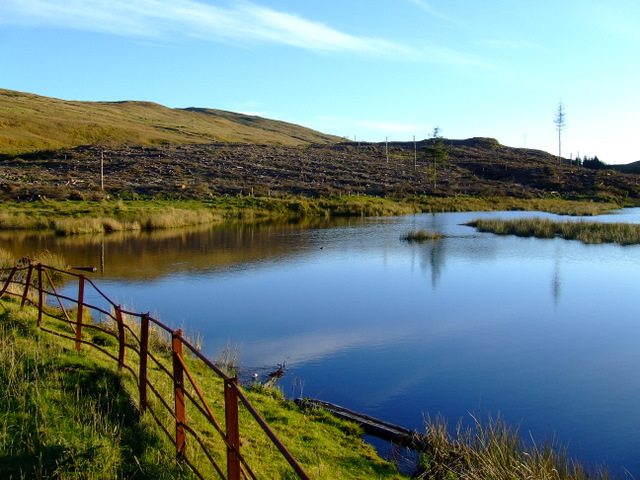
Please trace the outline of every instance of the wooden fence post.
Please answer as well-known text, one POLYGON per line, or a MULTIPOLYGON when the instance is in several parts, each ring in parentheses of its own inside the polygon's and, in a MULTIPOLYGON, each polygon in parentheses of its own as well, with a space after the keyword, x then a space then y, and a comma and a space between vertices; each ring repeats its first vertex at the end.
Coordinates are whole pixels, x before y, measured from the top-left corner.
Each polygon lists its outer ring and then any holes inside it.
POLYGON ((14 266, 2 290, 0 293, 0 298, 2 298, 8 289, 14 277, 18 267, 14 266))
POLYGON ((149 332, 149 325, 150 321, 148 312, 141 317, 140 342, 139 376, 139 406, 141 414, 145 412, 147 404, 147 362, 148 354, 149 332))
POLYGON ((119 306, 115 307, 116 318, 118 330, 119 347, 118 366, 119 371, 125 364, 125 353, 126 341, 124 323, 121 310, 119 306))
POLYGON ((179 330, 172 333, 173 369, 175 400, 176 432, 175 445, 176 443, 176 455, 178 459, 184 458, 186 445, 184 425, 186 420, 185 410, 184 387, 184 372, 182 362, 182 343, 181 339, 182 331, 179 330))
POLYGON ((82 331, 83 316, 84 304, 84 289, 85 279, 84 275, 80 275, 79 278, 78 297, 77 302, 78 300, 77 322, 76 329, 76 343, 75 347, 77 352, 79 352, 81 347, 82 331))
POLYGON ((227 470, 228 480, 240 480, 241 476, 241 467, 238 454, 240 445, 239 436, 239 423, 238 398, 234 386, 237 386, 237 378, 225 380, 225 417, 227 445, 227 470))
POLYGON ((32 277, 33 269, 33 264, 30 263, 29 266, 28 272, 22 299, 21 304, 21 308, 25 306, 28 296, 28 294, 32 277))
POLYGON ((37 326, 40 327, 42 322, 43 313, 44 305, 44 297, 43 280, 42 276, 43 270, 43 266, 40 264, 37 265, 38 273, 38 284, 39 296, 38 313, 37 326))

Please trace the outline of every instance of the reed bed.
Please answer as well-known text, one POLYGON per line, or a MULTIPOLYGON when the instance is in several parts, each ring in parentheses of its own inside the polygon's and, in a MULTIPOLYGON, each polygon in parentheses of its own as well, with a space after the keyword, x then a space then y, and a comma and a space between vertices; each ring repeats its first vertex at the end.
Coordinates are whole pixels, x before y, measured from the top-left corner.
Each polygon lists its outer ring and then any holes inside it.
POLYGON ((489 418, 484 422, 473 416, 473 426, 463 427, 460 421, 455 430, 451 431, 447 422, 441 415, 426 420, 426 435, 421 449, 419 478, 438 480, 464 479, 469 480, 527 479, 546 480, 573 480, 606 479, 610 477, 605 469, 591 471, 583 463, 573 459, 567 454, 567 449, 553 440, 539 444, 533 440, 527 441, 522 440, 519 429, 507 425, 501 417, 489 418))
POLYGON ((222 217, 214 212, 209 210, 201 209, 192 210, 186 209, 179 209, 171 207, 163 211, 146 214, 139 217, 138 222, 140 226, 143 230, 150 230, 174 228, 206 224, 222 221, 222 217))
POLYGON ((523 237, 552 238, 558 237, 570 240, 578 240, 588 244, 615 243, 623 245, 634 245, 640 243, 640 224, 569 221, 560 222, 537 218, 509 220, 489 219, 477 219, 466 224, 484 232, 489 232, 501 235, 514 235, 523 237))

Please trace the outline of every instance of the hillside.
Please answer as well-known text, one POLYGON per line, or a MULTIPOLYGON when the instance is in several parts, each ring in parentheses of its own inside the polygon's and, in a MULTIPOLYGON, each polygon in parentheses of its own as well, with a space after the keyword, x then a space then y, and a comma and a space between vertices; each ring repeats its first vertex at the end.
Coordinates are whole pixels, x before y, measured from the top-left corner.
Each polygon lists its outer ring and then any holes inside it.
POLYGON ((349 142, 292 124, 216 110, 195 108, 179 110, 142 102, 103 103, 70 102, 0 89, 0 200, 30 200, 42 197, 55 199, 148 198, 189 198, 204 199, 220 195, 284 196, 289 195, 321 196, 360 195, 401 198, 414 195, 540 198, 545 197, 608 200, 626 204, 640 204, 640 175, 607 169, 594 170, 574 165, 569 161, 542 151, 504 146, 489 137, 445 141, 448 151, 447 160, 435 167, 429 153, 433 139, 416 142, 370 143, 349 142), (101 189, 101 158, 104 164, 101 189))
POLYGON ((218 110, 197 108, 173 109, 149 102, 88 102, 68 101, 9 90, 0 89, 0 155, 17 155, 41 151, 65 149, 82 145, 99 144, 111 147, 125 145, 144 145, 183 144, 217 142, 243 142, 282 145, 293 145, 334 142, 342 139, 289 123, 218 110))

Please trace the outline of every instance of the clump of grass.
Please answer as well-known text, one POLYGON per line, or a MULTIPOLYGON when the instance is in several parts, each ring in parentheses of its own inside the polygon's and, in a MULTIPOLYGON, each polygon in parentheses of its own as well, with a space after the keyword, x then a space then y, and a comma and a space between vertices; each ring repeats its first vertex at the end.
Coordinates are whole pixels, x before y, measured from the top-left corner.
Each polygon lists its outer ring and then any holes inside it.
POLYGON ((429 240, 438 240, 442 238, 441 234, 437 232, 431 232, 424 229, 415 229, 410 231, 401 239, 411 242, 423 242, 429 240))
POLYGON ((604 479, 608 478, 607 471, 591 472, 581 463, 570 458, 566 448, 553 441, 539 444, 533 441, 526 442, 521 439, 520 430, 507 425, 501 417, 490 418, 485 422, 473 417, 473 426, 465 428, 460 421, 452 434, 445 419, 438 415, 435 419, 427 418, 426 435, 421 448, 419 478, 441 480, 460 479, 464 478, 470 480, 532 478, 540 480, 569 480, 604 479))
POLYGON ((640 244, 640 225, 623 223, 585 222, 566 221, 558 222, 547 219, 542 219, 536 218, 510 220, 490 219, 478 219, 465 224, 484 232, 489 232, 501 235, 514 235, 524 237, 549 238, 559 237, 570 240, 578 240, 588 244, 611 243, 617 243, 623 245, 629 245, 640 244))

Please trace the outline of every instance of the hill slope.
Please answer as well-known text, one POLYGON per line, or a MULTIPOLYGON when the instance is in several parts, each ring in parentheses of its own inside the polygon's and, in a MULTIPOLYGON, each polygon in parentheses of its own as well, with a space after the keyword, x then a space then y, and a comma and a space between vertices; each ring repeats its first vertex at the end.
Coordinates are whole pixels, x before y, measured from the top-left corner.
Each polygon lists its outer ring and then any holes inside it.
POLYGON ((17 155, 41 151, 66 149, 81 145, 98 144, 114 147, 126 144, 135 145, 182 144, 217 142, 242 142, 277 145, 298 145, 308 143, 331 143, 342 139, 290 123, 218 110, 194 108, 172 109, 154 103, 133 101, 119 102, 87 102, 69 101, 8 90, 0 89, 0 155, 17 155))

